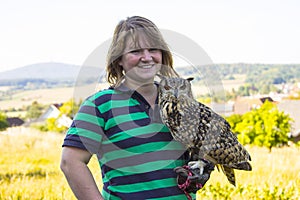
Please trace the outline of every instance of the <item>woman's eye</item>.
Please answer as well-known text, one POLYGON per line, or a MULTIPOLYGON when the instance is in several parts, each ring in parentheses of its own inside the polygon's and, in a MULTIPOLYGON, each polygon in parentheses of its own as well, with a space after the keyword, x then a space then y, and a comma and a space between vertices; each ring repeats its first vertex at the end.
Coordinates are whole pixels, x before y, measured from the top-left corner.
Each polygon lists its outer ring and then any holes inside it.
POLYGON ((149 49, 150 52, 155 52, 159 51, 159 49, 153 48, 149 49))
POLYGON ((128 53, 136 54, 140 53, 140 50, 133 50, 128 53))

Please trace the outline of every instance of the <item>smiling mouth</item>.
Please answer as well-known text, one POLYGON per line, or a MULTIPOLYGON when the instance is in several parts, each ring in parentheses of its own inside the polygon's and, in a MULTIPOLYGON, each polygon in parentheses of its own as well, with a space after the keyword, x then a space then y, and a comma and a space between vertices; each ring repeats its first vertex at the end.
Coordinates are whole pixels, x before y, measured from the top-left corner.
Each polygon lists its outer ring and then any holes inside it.
POLYGON ((138 68, 145 69, 149 69, 153 67, 154 65, 155 67, 154 63, 153 65, 147 65, 137 66, 138 68))

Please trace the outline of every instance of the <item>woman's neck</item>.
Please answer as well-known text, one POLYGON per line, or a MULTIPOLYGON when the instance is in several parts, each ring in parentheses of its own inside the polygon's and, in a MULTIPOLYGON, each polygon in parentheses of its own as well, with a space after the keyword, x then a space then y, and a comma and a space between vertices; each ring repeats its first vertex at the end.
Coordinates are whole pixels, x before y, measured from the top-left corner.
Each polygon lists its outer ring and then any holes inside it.
POLYGON ((152 107, 155 103, 155 102, 157 95, 157 86, 153 83, 155 82, 150 83, 138 84, 128 81, 125 80, 124 84, 129 88, 134 90, 141 94, 148 102, 152 107))
POLYGON ((154 81, 143 82, 139 82, 131 79, 126 78, 124 83, 127 87, 133 90, 135 90, 139 92, 140 93, 146 94, 147 93, 153 93, 155 89, 156 92, 156 87, 154 83, 154 81))

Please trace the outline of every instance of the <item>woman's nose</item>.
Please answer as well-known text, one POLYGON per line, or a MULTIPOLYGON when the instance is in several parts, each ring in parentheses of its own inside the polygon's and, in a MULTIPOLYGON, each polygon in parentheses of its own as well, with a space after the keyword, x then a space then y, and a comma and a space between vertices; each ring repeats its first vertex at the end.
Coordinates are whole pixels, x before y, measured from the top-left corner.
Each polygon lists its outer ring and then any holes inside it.
POLYGON ((144 61, 151 61, 152 60, 152 56, 149 50, 148 49, 144 49, 142 52, 142 55, 141 60, 144 61))

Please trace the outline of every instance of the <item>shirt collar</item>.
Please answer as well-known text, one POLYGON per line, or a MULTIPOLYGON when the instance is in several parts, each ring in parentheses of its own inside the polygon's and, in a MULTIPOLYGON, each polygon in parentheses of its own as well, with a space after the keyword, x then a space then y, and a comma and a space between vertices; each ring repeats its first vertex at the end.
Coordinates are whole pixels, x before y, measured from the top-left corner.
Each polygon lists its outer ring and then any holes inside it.
POLYGON ((121 92, 128 93, 130 92, 131 93, 135 91, 129 88, 123 83, 121 83, 121 84, 115 87, 113 87, 111 88, 121 92))
MULTIPOLYGON (((121 84, 115 87, 111 87, 111 89, 114 89, 121 92, 128 93, 132 93, 136 91, 129 88, 123 83, 121 83, 121 84)), ((157 81, 156 81, 154 83, 158 88, 159 84, 157 81)))

